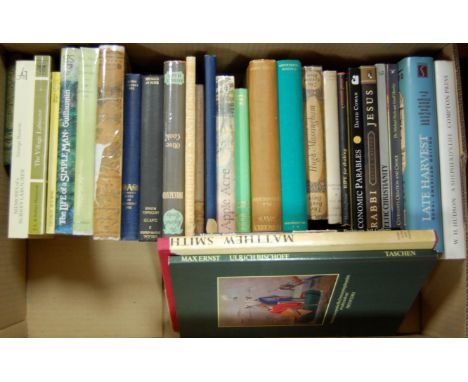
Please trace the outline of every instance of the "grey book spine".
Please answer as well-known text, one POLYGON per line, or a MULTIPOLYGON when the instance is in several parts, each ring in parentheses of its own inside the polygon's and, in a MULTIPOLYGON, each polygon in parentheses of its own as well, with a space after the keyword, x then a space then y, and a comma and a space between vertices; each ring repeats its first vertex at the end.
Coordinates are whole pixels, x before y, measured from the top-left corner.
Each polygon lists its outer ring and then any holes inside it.
POLYGON ((142 77, 141 123, 140 156, 140 196, 139 241, 154 241, 161 236, 162 230, 162 189, 163 167, 163 131, 164 127, 163 112, 163 75, 148 75, 142 77))
POLYGON ((184 197, 185 181, 185 67, 185 61, 165 61, 164 66, 164 133, 163 156, 163 184, 162 203, 163 235, 169 236, 180 235, 184 235, 184 227, 185 201, 184 197))

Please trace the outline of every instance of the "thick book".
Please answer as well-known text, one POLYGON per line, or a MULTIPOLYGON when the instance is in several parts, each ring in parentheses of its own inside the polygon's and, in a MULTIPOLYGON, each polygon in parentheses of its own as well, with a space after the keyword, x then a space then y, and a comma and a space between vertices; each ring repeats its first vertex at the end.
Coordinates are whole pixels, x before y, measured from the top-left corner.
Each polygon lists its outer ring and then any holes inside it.
POLYGON ((363 230, 367 228, 366 219, 366 205, 365 160, 364 137, 364 128, 362 107, 360 70, 357 68, 350 68, 348 72, 348 132, 350 172, 349 180, 350 186, 351 228, 357 230, 363 230))
POLYGON ((323 75, 321 66, 303 66, 303 73, 304 103, 306 164, 307 178, 308 212, 308 218, 311 220, 327 220, 326 169, 325 147, 324 134, 323 75))
POLYGON ((16 62, 16 76, 14 104, 13 126, 12 149, 10 184, 8 238, 27 238, 29 231, 29 206, 30 200, 29 196, 30 190, 31 165, 32 151, 34 106, 35 64, 33 60, 20 60, 16 62))
POLYGON ((256 232, 267 231, 282 231, 280 160, 278 117, 277 83, 276 60, 260 60, 251 60, 247 69, 247 84, 249 95, 250 152, 251 162, 251 198, 252 220, 252 230, 256 232))
POLYGON ((234 145, 235 149, 235 167, 236 189, 236 232, 251 232, 251 202, 250 179, 250 146, 249 127, 248 90, 245 88, 237 88, 235 91, 235 141, 234 145))
POLYGON ((141 96, 142 90, 141 75, 136 73, 126 73, 124 81, 124 126, 123 149, 122 178, 122 206, 121 229, 121 240, 139 240, 140 199, 140 145, 141 123, 141 96))
POLYGON ((163 110, 164 83, 162 75, 147 75, 142 77, 141 104, 140 168, 139 166, 140 176, 139 231, 139 241, 154 241, 162 235, 162 216, 163 162, 164 121, 163 110))
POLYGON ((463 198, 461 178, 459 135, 460 124, 458 115, 454 65, 452 61, 435 61, 435 79, 439 145, 442 206, 442 211, 444 242, 444 257, 450 259, 464 259, 466 255, 463 198))
POLYGON ((61 73, 60 104, 58 138, 58 150, 56 192, 56 213, 55 234, 73 234, 74 202, 75 167, 76 159, 76 144, 77 110, 78 84, 80 61, 80 48, 67 48, 61 49, 61 58, 60 69, 61 73))
POLYGON ((204 86, 200 84, 196 84, 196 94, 195 99, 196 103, 195 108, 196 117, 195 124, 195 233, 200 234, 205 232, 205 175, 204 177, 205 169, 205 136, 204 131, 205 127, 204 122, 204 86))
POLYGON ((6 69, 5 84, 5 94, 4 117, 3 146, 3 164, 9 174, 10 173, 11 167, 12 146, 13 128, 14 101, 15 89, 16 65, 16 60, 14 60, 8 64, 6 69))
POLYGON ((379 125, 377 95, 377 78, 375 66, 360 66, 362 98, 362 115, 364 135, 365 178, 366 186, 365 185, 366 214, 367 230, 377 230, 382 228, 381 186, 379 147, 379 125))
POLYGON ((438 140, 434 76, 434 60, 430 57, 418 57, 414 56, 405 58, 399 62, 399 83, 402 114, 402 125, 404 137, 402 146, 403 156, 403 176, 405 220, 405 229, 435 229, 439 239, 436 249, 441 254, 444 248, 440 183, 439 146, 438 140))
POLYGON ((234 76, 216 76, 216 141, 217 145, 216 152, 217 206, 217 220, 218 232, 223 233, 230 233, 236 231, 236 192, 234 136, 234 130, 235 126, 234 117, 234 91, 235 83, 234 76))
POLYGON ((43 235, 45 231, 46 220, 47 174, 48 143, 50 99, 51 71, 52 60, 50 56, 40 55, 34 56, 35 66, 35 76, 33 130, 31 168, 30 187, 29 233, 29 235, 43 235))
POLYGON ((281 191, 282 209, 282 230, 286 232, 307 229, 307 196, 305 150, 304 145, 304 122, 302 80, 302 66, 299 60, 278 60, 277 65, 278 95, 278 108, 280 152, 281 191))
POLYGON ((95 151, 97 92, 98 61, 99 51, 97 48, 92 48, 80 47, 80 60, 78 86, 77 107, 76 150, 76 156, 74 202, 73 235, 93 235, 93 230, 94 178, 95 160, 95 151))
POLYGON ((60 94, 60 72, 56 71, 51 73, 51 79, 49 129, 48 158, 47 187, 47 201, 46 224, 46 234, 55 234, 56 192, 57 168, 58 138, 59 116, 60 94))
POLYGON ((196 140, 195 124, 196 126, 196 59, 193 55, 186 57, 186 76, 185 80, 186 84, 185 97, 185 191, 184 195, 185 199, 185 235, 193 235, 195 232, 195 170, 196 140))
MULTIPOLYGON (((401 322, 436 263, 437 255, 433 248, 437 239, 434 231, 415 231, 407 234, 419 236, 425 240, 414 244, 409 237, 402 239, 401 248, 396 248, 395 243, 389 243, 393 248, 382 245, 355 250, 312 247, 293 251, 286 249, 279 252, 259 252, 254 248, 241 254, 219 251, 206 254, 203 248, 192 254, 185 254, 174 248, 171 241, 182 238, 164 238, 157 243, 173 328, 185 337, 284 336, 378 336, 395 334, 401 322)), ((361 235, 379 236, 381 232, 348 232, 358 240, 361 235)), ((390 236, 396 232, 386 231, 385 235, 390 236)), ((291 233, 268 236, 295 235, 291 233)), ((333 233, 334 236, 347 233, 333 233)))
POLYGON ((342 223, 341 208, 341 189, 340 166, 339 135, 338 104, 337 75, 336 71, 328 71, 323 71, 324 116, 324 131, 326 167, 326 172, 328 223, 333 225, 342 223))
POLYGON ((337 74, 338 111, 338 117, 339 139, 338 143, 340 155, 340 179, 341 201, 341 223, 344 228, 351 228, 350 205, 349 154, 348 129, 348 92, 347 73, 341 72, 337 74))
POLYGON ((216 173, 216 55, 204 55, 204 109, 205 131, 205 169, 204 173, 205 179, 205 229, 207 233, 214 233, 218 230, 216 221, 217 215, 216 184, 217 186, 216 173))
POLYGON ((95 182, 93 235, 94 239, 106 239, 119 240, 121 224, 121 195, 122 173, 123 129, 123 106, 125 59, 125 47, 118 45, 101 45, 99 49, 98 70, 98 92, 95 158, 95 182))
POLYGON ((164 62, 164 106, 163 110, 164 126, 163 165, 162 221, 164 235, 183 235, 185 226, 185 201, 184 199, 185 183, 185 72, 186 66, 184 61, 179 61, 173 60, 164 62))

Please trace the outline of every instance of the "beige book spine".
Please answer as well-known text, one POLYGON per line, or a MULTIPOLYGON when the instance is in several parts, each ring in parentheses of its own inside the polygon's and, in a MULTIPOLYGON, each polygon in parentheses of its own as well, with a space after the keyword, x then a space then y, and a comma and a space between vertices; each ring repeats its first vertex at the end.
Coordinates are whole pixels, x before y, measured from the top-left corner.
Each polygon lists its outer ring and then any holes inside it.
POLYGON ((205 221, 205 216, 204 211, 205 207, 204 188, 204 115, 204 85, 196 85, 196 112, 195 135, 195 233, 198 234, 204 233, 205 221))
POLYGON ((185 234, 191 237, 195 232, 195 152, 196 148, 195 133, 195 109, 196 67, 196 58, 189 55, 186 59, 186 79, 185 129, 185 214, 185 234))
POLYGON ((310 220, 322 220, 327 219, 326 169, 325 154, 323 104, 323 84, 322 67, 316 66, 305 66, 303 69, 304 85, 304 95, 305 141, 306 155, 307 189, 308 215, 310 220))

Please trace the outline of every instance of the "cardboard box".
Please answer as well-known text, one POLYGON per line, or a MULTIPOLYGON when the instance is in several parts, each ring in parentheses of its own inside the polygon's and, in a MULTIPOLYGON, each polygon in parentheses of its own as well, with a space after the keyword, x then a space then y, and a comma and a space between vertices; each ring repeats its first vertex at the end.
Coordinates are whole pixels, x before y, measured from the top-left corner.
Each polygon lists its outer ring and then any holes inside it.
MULTIPOLYGON (((59 237, 47 239, 7 240, 9 181, 3 166, 0 170, 0 270, 0 337, 170 337, 178 335, 171 330, 166 307, 156 245, 151 243, 97 241, 87 238, 59 237)), ((249 60, 253 58, 298 58, 305 64, 320 64, 329 69, 346 69, 348 65, 383 62, 394 62, 407 55, 430 55, 436 58, 453 59, 457 65, 457 83, 461 104, 461 86, 457 45, 451 44, 126 44, 130 69, 135 72, 160 73, 164 59, 181 58, 193 53, 200 57, 205 51, 218 56, 218 72, 225 73, 243 74, 235 78, 241 80, 249 60)), ((441 260, 400 328, 400 336, 465 337, 467 333, 466 306, 467 279, 466 274, 466 260, 441 260)), ((14 52, 29 54, 52 54, 58 66, 61 44, 3 44, 0 48, 0 143, 3 138, 5 71, 5 57, 14 52)), ((466 170, 466 139, 462 107, 460 107, 460 132, 462 139, 461 156, 462 168, 466 170)), ((466 179, 463 180, 466 217, 466 179)))

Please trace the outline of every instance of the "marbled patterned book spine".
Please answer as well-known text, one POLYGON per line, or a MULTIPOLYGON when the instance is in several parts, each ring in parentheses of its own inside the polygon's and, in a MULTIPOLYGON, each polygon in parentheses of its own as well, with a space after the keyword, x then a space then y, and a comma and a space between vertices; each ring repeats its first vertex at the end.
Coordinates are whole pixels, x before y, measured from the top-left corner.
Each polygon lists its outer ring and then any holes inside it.
POLYGON ((195 206, 195 233, 200 234, 205 232, 205 208, 204 181, 205 183, 204 170, 205 153, 204 142, 204 86, 197 84, 196 87, 196 113, 195 136, 195 206))

